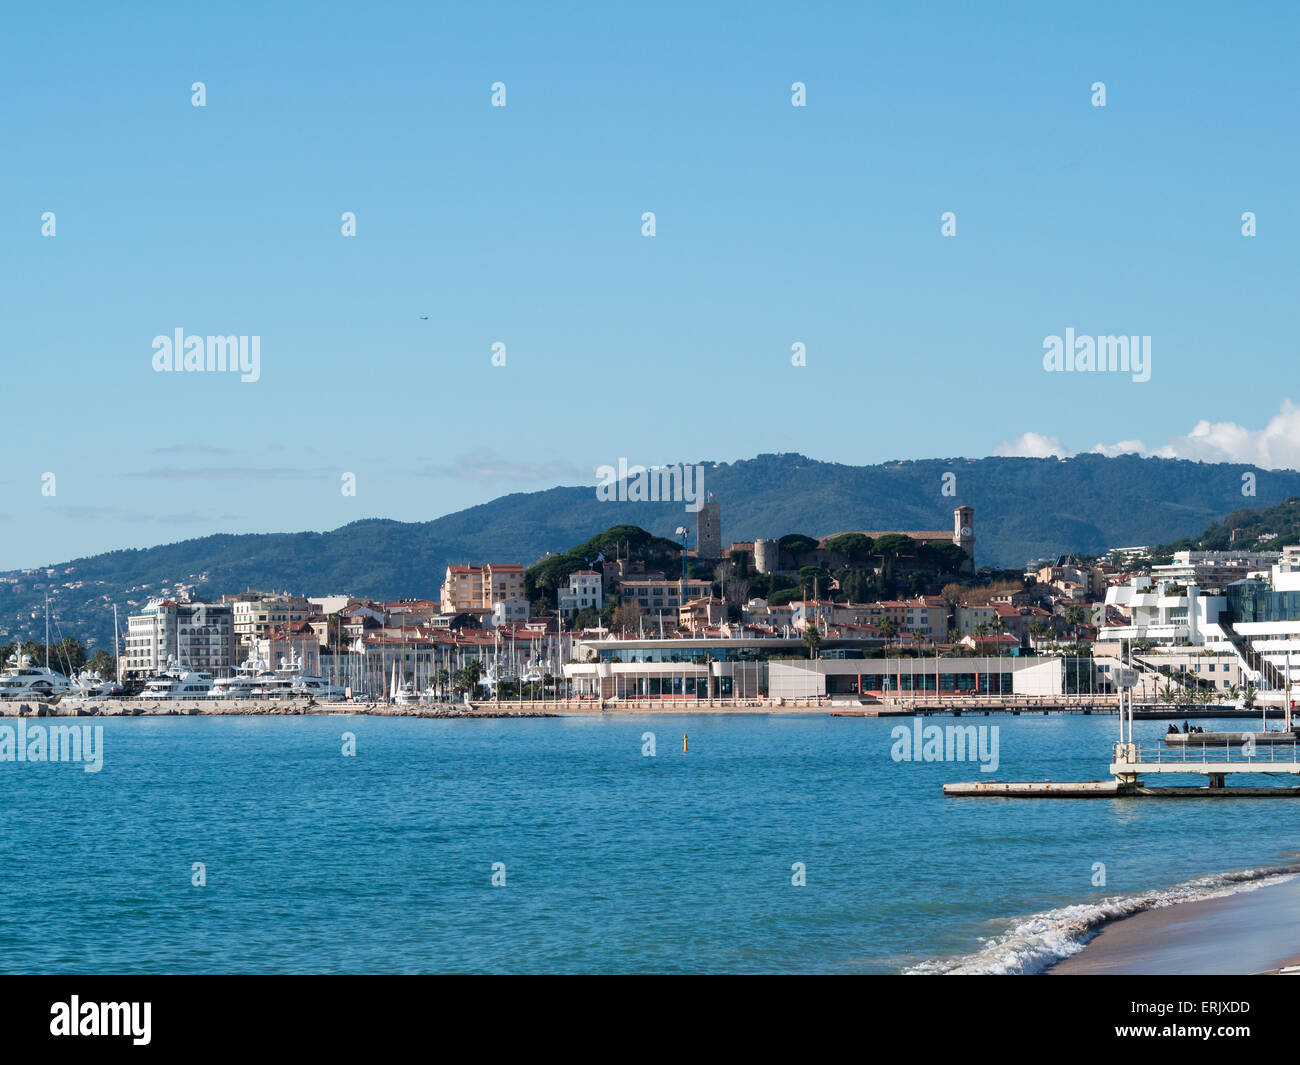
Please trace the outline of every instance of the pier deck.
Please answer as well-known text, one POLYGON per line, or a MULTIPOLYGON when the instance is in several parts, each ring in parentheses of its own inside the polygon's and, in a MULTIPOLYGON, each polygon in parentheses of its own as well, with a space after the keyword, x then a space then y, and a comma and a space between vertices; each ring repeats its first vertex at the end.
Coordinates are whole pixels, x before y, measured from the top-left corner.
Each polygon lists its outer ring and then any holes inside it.
POLYGON ((1289 742, 1257 744, 1244 740, 1237 744, 1184 746, 1173 748, 1161 744, 1115 743, 1110 772, 1119 780, 1132 783, 1140 776, 1155 774, 1207 775, 1222 786, 1222 777, 1229 774, 1275 774, 1300 776, 1300 746, 1292 736, 1289 742))
POLYGON ((1112 780, 1101 782, 973 782, 951 783, 943 786, 943 794, 947 797, 1029 799, 1181 798, 1265 798, 1300 797, 1300 787, 1278 786, 1242 786, 1232 787, 1198 786, 1194 787, 1178 786, 1147 787, 1141 784, 1127 784, 1112 780))

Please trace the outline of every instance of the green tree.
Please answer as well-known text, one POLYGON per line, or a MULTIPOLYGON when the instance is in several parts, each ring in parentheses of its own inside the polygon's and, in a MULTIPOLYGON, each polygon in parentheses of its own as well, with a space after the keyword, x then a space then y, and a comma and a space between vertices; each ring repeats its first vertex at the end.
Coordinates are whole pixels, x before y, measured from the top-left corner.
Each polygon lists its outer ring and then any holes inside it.
POLYGON ((818 627, 815 622, 810 621, 803 629, 802 638, 807 650, 809 659, 816 659, 821 641, 821 635, 818 627))
POLYGON ((843 555, 852 563, 862 563, 868 560, 873 551, 874 545, 872 538, 861 533, 844 533, 826 540, 825 547, 830 551, 843 555))
POLYGON ((116 677, 116 659, 103 648, 96 650, 87 663, 87 669, 98 673, 105 679, 113 681, 116 677))
POLYGON ((881 537, 875 541, 874 548, 877 553, 887 556, 896 557, 901 554, 911 554, 915 551, 916 543, 912 538, 902 534, 891 533, 881 537))
POLYGON ((797 533, 792 533, 781 537, 779 541, 780 551, 789 554, 794 561, 796 567, 800 565, 801 560, 818 547, 818 541, 811 537, 797 533))

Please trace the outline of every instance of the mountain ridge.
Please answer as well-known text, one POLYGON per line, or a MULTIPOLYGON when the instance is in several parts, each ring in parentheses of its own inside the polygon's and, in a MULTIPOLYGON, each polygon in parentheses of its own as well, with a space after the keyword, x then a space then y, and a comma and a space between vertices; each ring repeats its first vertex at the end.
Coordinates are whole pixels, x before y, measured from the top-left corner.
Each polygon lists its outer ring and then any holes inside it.
MULTIPOLYGON (((1019 567, 1029 559, 1071 553, 1094 554, 1111 547, 1170 543, 1195 534, 1231 511, 1274 504, 1300 493, 1300 472, 1176 459, 1089 455, 1040 459, 1006 457, 899 460, 866 466, 824 462, 795 453, 765 454, 731 463, 703 462, 705 489, 722 503, 723 543, 801 532, 816 536, 859 529, 941 529, 951 527, 954 506, 973 506, 976 566, 1019 567), (1242 497, 1243 474, 1254 474, 1256 496, 1242 497)), ((252 587, 316 594, 345 593, 383 599, 437 596, 446 564, 467 561, 512 561, 530 565, 549 552, 563 552, 615 524, 635 524, 656 535, 672 538, 677 525, 695 526, 682 503, 601 502, 590 484, 511 493, 426 522, 365 517, 326 532, 222 533, 152 547, 111 551, 25 571, 0 573, 0 629, 43 636, 43 599, 46 583, 65 634, 111 640, 113 602, 126 610, 180 581, 195 584, 210 596, 252 587)))

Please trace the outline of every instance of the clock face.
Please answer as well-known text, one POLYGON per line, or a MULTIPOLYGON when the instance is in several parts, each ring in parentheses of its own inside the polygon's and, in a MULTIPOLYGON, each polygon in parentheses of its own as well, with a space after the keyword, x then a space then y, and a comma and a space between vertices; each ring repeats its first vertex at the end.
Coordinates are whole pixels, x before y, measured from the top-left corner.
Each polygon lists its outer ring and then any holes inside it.
POLYGON ((962 526, 960 531, 961 537, 969 537, 971 534, 971 528, 968 526, 962 526))

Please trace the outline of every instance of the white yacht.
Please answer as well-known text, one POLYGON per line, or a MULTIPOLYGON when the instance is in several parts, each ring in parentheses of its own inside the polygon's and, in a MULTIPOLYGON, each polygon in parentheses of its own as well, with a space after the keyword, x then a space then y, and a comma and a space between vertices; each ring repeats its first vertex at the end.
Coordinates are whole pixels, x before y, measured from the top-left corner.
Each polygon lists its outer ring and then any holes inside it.
POLYGON ((290 694, 292 687, 292 681, 271 671, 265 661, 251 654, 248 659, 236 667, 234 676, 217 678, 214 684, 213 696, 219 699, 236 699, 269 698, 281 694, 290 694))
POLYGON ((302 657, 292 651, 289 659, 281 658, 279 666, 275 672, 276 677, 289 682, 288 695, 313 698, 317 700, 330 701, 344 698, 344 688, 331 684, 320 676, 305 674, 302 657))
POLYGON ((77 695, 87 699, 98 699, 120 694, 123 689, 115 681, 105 679, 98 671, 81 670, 73 679, 77 695))
POLYGON ((168 668, 145 683, 141 698, 172 700, 209 698, 213 689, 212 674, 181 669, 174 658, 168 658, 168 668))
POLYGON ((43 698, 72 694, 74 690, 72 682, 64 675, 48 668, 35 666, 29 656, 16 649, 0 678, 0 699, 43 698))

